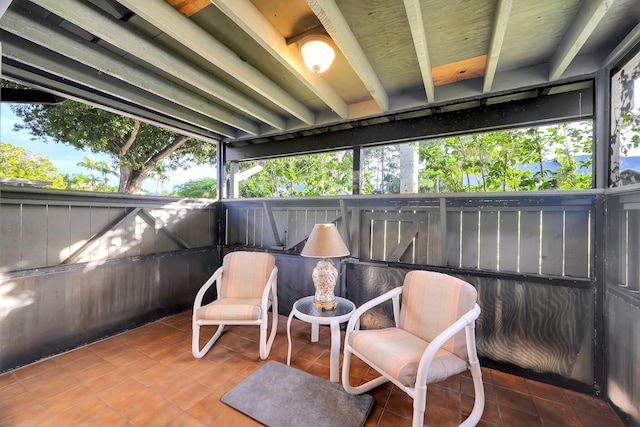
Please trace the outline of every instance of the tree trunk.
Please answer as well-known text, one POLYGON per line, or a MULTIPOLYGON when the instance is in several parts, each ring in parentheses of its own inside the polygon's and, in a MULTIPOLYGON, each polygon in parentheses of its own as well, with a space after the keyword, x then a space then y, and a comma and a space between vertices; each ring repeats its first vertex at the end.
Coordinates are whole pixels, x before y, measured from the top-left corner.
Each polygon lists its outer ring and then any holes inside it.
MULTIPOLYGON (((141 169, 134 169, 126 165, 121 165, 120 172, 119 192, 133 194, 138 194, 142 192, 142 185, 144 181, 150 174, 157 165, 181 148, 190 138, 183 135, 178 135, 171 143, 151 157, 141 169)), ((128 149, 132 146, 135 141, 135 137, 137 134, 137 129, 134 134, 129 138, 126 144, 126 149, 120 150, 121 157, 125 155, 128 149)))
POLYGON ((127 193, 132 194, 138 194, 142 193, 142 186, 144 181, 149 175, 150 172, 147 168, 142 170, 135 170, 131 173, 126 191, 127 193))
POLYGON ((119 185, 118 192, 123 193, 127 193, 128 184, 132 171, 131 167, 123 165, 120 166, 120 170, 119 185))
POLYGON ((146 169, 139 170, 135 170, 128 166, 120 166, 120 179, 118 193, 138 194, 142 193, 142 187, 144 180, 150 175, 150 170, 146 169))
POLYGON ((400 193, 419 193, 418 176, 418 171, 419 155, 415 145, 409 143, 399 145, 400 155, 400 193))

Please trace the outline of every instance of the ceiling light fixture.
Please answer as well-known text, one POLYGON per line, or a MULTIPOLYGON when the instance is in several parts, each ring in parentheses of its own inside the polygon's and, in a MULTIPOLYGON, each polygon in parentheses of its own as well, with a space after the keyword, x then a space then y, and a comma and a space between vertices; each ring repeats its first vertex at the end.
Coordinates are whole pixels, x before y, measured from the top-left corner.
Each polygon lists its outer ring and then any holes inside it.
POLYGON ((321 73, 327 70, 332 63, 335 57, 335 52, 329 43, 329 37, 321 35, 311 35, 301 40, 301 53, 306 66, 314 73, 321 73))

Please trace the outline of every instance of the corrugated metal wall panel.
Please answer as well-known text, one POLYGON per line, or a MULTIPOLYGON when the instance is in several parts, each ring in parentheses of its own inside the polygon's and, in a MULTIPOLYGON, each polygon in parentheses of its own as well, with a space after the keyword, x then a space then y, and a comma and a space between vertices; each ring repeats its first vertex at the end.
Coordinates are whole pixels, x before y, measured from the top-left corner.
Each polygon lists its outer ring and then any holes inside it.
POLYGON ((30 274, 15 274, 4 278, 0 285, 0 289, 3 293, 2 318, 0 325, 0 372, 30 363, 43 358, 190 308, 196 293, 199 288, 220 264, 217 247, 206 248, 100 263, 41 269, 30 274))

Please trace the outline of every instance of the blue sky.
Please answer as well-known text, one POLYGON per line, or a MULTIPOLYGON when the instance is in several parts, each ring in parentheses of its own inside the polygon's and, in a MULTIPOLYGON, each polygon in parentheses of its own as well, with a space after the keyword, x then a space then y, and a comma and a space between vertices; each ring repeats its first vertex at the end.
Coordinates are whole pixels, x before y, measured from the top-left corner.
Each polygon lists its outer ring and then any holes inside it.
MULTIPOLYGON (((61 174, 70 174, 87 173, 87 170, 76 165, 85 157, 91 156, 97 161, 105 161, 110 162, 110 157, 104 154, 94 153, 77 149, 69 145, 56 143, 52 141, 46 143, 39 140, 32 140, 29 132, 25 130, 17 132, 13 130, 14 123, 22 121, 12 111, 9 104, 3 103, 0 106, 0 142, 2 142, 21 147, 48 158, 61 174)), ((180 170, 169 172, 169 180, 161 184, 158 188, 159 193, 165 190, 171 191, 174 187, 191 179, 197 179, 207 177, 216 177, 215 168, 210 166, 195 166, 186 171, 180 170)), ((144 189, 150 192, 156 192, 156 181, 148 178, 143 185, 144 189)), ((109 176, 109 185, 117 185, 117 175, 109 176)))

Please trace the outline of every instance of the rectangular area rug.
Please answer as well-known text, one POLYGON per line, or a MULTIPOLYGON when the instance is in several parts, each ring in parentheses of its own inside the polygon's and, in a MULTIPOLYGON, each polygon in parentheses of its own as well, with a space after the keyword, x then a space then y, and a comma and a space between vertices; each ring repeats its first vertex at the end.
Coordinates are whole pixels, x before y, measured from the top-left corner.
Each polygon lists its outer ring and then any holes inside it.
POLYGON ((341 385, 337 384, 275 361, 269 361, 222 396, 222 401, 233 408, 270 427, 309 426, 319 427, 324 426, 359 427, 363 426, 373 405, 374 399, 369 394, 352 395, 344 391, 341 385))

